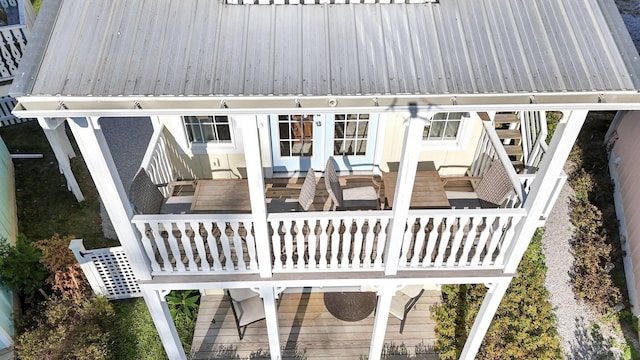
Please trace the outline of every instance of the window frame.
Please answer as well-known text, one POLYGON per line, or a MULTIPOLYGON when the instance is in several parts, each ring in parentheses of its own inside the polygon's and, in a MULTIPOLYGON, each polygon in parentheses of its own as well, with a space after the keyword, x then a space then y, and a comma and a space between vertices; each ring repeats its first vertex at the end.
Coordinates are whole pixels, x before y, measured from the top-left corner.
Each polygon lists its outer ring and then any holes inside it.
POLYGON ((462 115, 459 121, 460 123, 458 127, 455 139, 428 139, 423 136, 422 143, 423 148, 431 150, 462 150, 468 137, 470 120, 472 119, 472 114, 469 112, 447 112, 440 111, 430 113, 425 117, 430 120, 429 125, 430 127, 433 121, 443 121, 433 119, 439 114, 447 113, 447 117, 445 120, 445 128, 446 126, 446 122, 449 121, 449 114, 456 113, 461 113, 462 115))
POLYGON ((240 139, 236 131, 233 118, 227 115, 190 115, 188 116, 181 116, 182 128, 184 132, 184 140, 190 150, 195 154, 200 154, 213 153, 221 151, 228 152, 238 150, 240 143, 240 139), (192 141, 190 138, 190 130, 186 120, 191 117, 195 118, 204 117, 211 119, 212 124, 207 124, 207 126, 215 127, 216 118, 225 117, 229 128, 229 134, 230 140, 216 141, 192 141))

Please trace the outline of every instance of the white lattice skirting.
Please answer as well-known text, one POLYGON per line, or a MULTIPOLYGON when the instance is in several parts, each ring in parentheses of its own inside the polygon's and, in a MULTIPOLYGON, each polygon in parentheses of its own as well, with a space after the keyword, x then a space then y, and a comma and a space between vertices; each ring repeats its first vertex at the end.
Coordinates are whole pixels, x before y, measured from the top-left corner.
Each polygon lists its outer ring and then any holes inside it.
POLYGON ((90 284, 93 291, 97 294, 102 295, 110 299, 122 299, 143 296, 126 254, 122 247, 114 247, 90 250, 86 250, 83 245, 82 239, 71 240, 69 248, 73 251, 83 270, 90 284))

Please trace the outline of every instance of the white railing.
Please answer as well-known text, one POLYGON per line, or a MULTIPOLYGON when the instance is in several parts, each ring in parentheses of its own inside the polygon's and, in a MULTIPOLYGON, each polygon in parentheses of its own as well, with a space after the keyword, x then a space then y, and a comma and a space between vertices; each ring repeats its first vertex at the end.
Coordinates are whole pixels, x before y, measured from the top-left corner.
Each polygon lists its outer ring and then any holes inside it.
MULTIPOLYGON (((187 179, 195 179, 196 177, 191 165, 185 161, 185 157, 180 155, 175 143, 162 125, 154 131, 145 154, 141 163, 141 167, 147 171, 152 181, 156 184, 169 184, 173 181, 187 179)), ((172 186, 164 186, 159 188, 165 197, 169 197, 173 191, 172 186)))
POLYGON ((12 80, 16 73, 27 43, 27 39, 29 35, 27 27, 24 25, 16 25, 14 26, 6 26, 0 28, 1 41, 0 46, 0 81, 12 80))
MULTIPOLYGON (((317 212, 268 214, 269 234, 268 238, 272 261, 269 265, 273 273, 335 271, 382 271, 385 267, 388 232, 392 211, 367 211, 363 212, 317 212)), ((227 274, 234 273, 260 273, 255 241, 265 241, 254 237, 251 214, 223 215, 178 214, 174 215, 135 215, 132 221, 142 235, 142 243, 154 275, 189 273, 227 274)), ((500 267, 504 256, 502 250, 512 241, 515 224, 526 215, 523 209, 445 209, 447 210, 410 210, 409 221, 401 244, 400 269, 442 269, 500 267)))
MULTIPOLYGON (((563 187, 567 180, 567 175, 563 170, 557 179, 552 192, 548 198, 543 211, 540 217, 540 221, 538 225, 543 227, 550 214, 563 187)), ((523 187, 524 191, 528 194, 531 190, 531 186, 536 176, 535 174, 521 174, 517 176, 519 177, 523 187)))
POLYGON ((521 111, 517 113, 521 123, 522 142, 524 161, 525 171, 537 168, 542 157, 547 149, 546 138, 548 133, 546 119, 546 113, 543 111, 521 111))

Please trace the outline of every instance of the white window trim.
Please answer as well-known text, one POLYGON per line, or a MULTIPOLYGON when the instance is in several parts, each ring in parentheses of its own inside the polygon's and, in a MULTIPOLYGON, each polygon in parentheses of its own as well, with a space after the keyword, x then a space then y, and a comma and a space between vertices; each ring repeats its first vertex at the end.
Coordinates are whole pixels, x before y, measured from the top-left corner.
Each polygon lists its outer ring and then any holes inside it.
MULTIPOLYGON (((425 150, 463 150, 469 138, 471 128, 470 124, 472 119, 477 115, 473 112, 469 112, 469 118, 463 118, 458 129, 457 139, 453 140, 434 140, 422 139, 421 148, 425 150)), ((435 112, 425 113, 424 118, 428 119, 432 119, 437 113, 441 113, 443 111, 439 111, 435 112)))
MULTIPOLYGON (((212 142, 190 142, 186 125, 184 121, 184 117, 180 116, 181 125, 183 132, 183 141, 186 146, 191 152, 193 154, 208 154, 231 153, 242 153, 243 145, 239 126, 233 117, 228 116, 231 141, 229 142, 218 142, 220 143, 212 142)), ((213 115, 202 115, 205 116, 215 116, 213 115)))

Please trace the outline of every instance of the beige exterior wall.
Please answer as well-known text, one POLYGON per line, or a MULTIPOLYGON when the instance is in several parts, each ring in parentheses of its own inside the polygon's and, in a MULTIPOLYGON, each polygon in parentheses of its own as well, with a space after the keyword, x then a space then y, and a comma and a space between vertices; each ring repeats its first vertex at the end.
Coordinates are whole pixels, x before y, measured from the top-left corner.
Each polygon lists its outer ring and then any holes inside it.
MULTIPOLYGON (((626 225, 628 251, 627 255, 631 261, 632 269, 625 269, 633 273, 635 287, 629 286, 630 291, 635 288, 635 299, 640 298, 640 184, 638 180, 640 176, 640 162, 637 158, 640 153, 640 143, 637 139, 640 135, 640 111, 629 111, 624 116, 617 128, 614 138, 618 137, 613 148, 613 161, 617 162, 616 170, 618 175, 619 193, 624 213, 624 218, 626 225)), ((635 304, 634 314, 639 314, 640 310, 635 304)))
MULTIPOLYGON (((464 129, 463 139, 459 146, 439 146, 436 144, 429 144, 425 143, 420 150, 419 161, 423 163, 422 166, 428 166, 431 161, 441 175, 463 175, 472 163, 478 141, 482 133, 482 122, 476 115, 472 113, 472 117, 468 119, 464 129)), ((404 132, 404 128, 403 123, 407 116, 400 114, 389 114, 386 116, 381 116, 381 120, 383 121, 382 128, 384 132, 384 142, 380 166, 382 171, 389 171, 393 168, 394 164, 400 161, 401 156, 404 132)))

